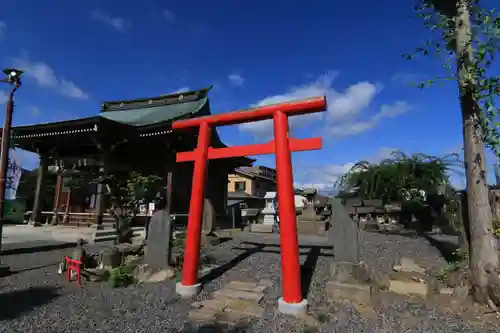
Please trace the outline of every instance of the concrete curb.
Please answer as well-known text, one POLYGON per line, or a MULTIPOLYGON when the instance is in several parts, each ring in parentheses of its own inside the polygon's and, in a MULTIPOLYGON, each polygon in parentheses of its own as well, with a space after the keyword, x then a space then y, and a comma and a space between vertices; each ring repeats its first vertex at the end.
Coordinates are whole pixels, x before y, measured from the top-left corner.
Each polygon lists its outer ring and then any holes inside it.
POLYGON ((1 255, 5 256, 6 255, 14 255, 31 253, 40 252, 45 252, 55 250, 70 248, 76 246, 76 242, 56 242, 42 241, 47 244, 42 244, 38 245, 33 242, 25 242, 18 244, 28 243, 28 246, 22 246, 22 245, 18 247, 14 245, 11 249, 5 249, 1 251, 1 255), (31 247, 30 244, 31 243, 31 247))

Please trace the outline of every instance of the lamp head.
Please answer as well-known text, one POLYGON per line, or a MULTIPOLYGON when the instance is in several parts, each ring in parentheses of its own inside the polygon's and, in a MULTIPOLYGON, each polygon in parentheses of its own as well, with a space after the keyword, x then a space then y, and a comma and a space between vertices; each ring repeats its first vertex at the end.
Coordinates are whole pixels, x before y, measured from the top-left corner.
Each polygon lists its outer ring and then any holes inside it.
POLYGON ((9 83, 16 84, 20 85, 20 78, 23 73, 21 70, 12 68, 6 68, 8 69, 4 69, 3 72, 6 76, 7 74, 7 80, 9 83))

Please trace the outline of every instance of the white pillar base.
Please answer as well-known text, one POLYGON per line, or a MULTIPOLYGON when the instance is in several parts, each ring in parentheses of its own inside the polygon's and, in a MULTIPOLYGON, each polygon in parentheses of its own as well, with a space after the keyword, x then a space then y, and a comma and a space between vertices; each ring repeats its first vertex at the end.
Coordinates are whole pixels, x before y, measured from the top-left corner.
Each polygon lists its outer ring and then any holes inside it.
POLYGON ((299 317, 307 314, 308 308, 308 303, 306 299, 303 299, 302 302, 298 303, 286 303, 282 297, 281 296, 278 300, 278 311, 281 313, 292 316, 299 317))
POLYGON ((199 294, 201 290, 201 283, 198 283, 194 285, 188 286, 183 285, 180 281, 176 285, 176 291, 180 296, 184 298, 188 298, 193 297, 199 294))

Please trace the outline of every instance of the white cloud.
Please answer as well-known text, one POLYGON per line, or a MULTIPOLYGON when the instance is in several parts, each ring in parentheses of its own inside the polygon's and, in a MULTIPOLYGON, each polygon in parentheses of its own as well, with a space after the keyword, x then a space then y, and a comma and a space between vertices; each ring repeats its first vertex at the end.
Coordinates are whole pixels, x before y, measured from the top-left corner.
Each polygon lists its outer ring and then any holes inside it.
MULTIPOLYGON (((348 172, 358 161, 355 161, 343 164, 334 164, 311 166, 313 165, 297 165, 296 168, 297 171, 294 178, 296 179, 295 186, 298 187, 313 187, 322 190, 334 190, 335 184, 341 176, 348 172)), ((377 163, 390 156, 391 153, 398 149, 387 147, 382 147, 374 154, 364 159, 371 163, 377 163)))
POLYGON ((172 11, 166 9, 162 11, 165 18, 168 23, 173 23, 175 20, 175 16, 172 11))
POLYGON ((244 79, 240 74, 236 73, 231 73, 233 74, 228 75, 228 78, 232 85, 233 84, 235 86, 242 86, 245 80, 244 79))
POLYGON ((114 17, 108 14, 98 10, 93 10, 91 13, 91 18, 96 21, 99 22, 103 23, 109 26, 115 30, 121 32, 125 31, 129 25, 127 21, 124 19, 120 17, 114 17))
MULTIPOLYGON (((293 129, 307 124, 313 120, 324 119, 324 131, 326 135, 340 136, 355 135, 363 132, 375 126, 384 118, 392 118, 409 110, 410 108, 409 104, 403 101, 399 101, 393 104, 387 104, 382 106, 379 113, 367 119, 363 120, 359 119, 363 112, 370 107, 377 94, 382 90, 382 85, 365 81, 359 82, 340 92, 333 88, 333 82, 339 72, 330 71, 320 77, 314 81, 291 89, 286 93, 265 98, 254 105, 255 106, 278 103, 315 96, 326 96, 328 104, 328 108, 326 114, 319 113, 308 115, 290 118, 290 125, 293 129)), ((239 129, 259 136, 272 134, 272 120, 266 120, 255 123, 250 123, 239 125, 239 129)))
POLYGON ((393 118, 397 116, 407 112, 411 109, 411 105, 404 101, 398 101, 392 104, 386 104, 382 105, 379 112, 368 119, 363 121, 352 121, 328 127, 327 129, 327 133, 334 136, 347 136, 359 134, 377 126, 383 118, 393 118))
POLYGON ((168 93, 166 95, 179 93, 191 91, 191 88, 186 86, 184 87, 183 87, 176 89, 175 90, 168 93))
POLYGON ((5 37, 6 32, 7 30, 7 26, 5 22, 0 20, 0 39, 4 37, 5 37))
POLYGON ((5 91, 1 90, 0 91, 0 104, 2 104, 6 103, 8 99, 8 95, 5 91))
POLYGON ((89 98, 88 93, 74 83, 64 78, 56 76, 55 71, 47 64, 43 62, 32 61, 25 56, 20 56, 12 59, 14 65, 25 71, 25 76, 33 79, 42 87, 54 89, 54 90, 63 95, 71 98, 85 100, 89 98))

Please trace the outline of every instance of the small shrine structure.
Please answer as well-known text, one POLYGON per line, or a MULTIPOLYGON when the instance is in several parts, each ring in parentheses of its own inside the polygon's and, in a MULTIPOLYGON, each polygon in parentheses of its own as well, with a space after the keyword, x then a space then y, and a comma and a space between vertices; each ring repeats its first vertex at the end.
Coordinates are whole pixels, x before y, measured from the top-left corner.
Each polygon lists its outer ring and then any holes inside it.
MULTIPOLYGON (((51 218, 53 224, 62 223, 81 223, 82 218, 90 219, 97 228, 101 228, 107 205, 102 184, 89 184, 83 188, 72 189, 64 178, 72 177, 80 171, 87 169, 98 170, 99 175, 118 174, 127 175, 131 170, 157 175, 165 179, 166 188, 170 189, 171 197, 169 204, 171 213, 179 215, 176 219, 187 218, 191 193, 193 162, 175 163, 176 152, 190 150, 196 147, 198 134, 193 131, 172 131, 172 121, 211 115, 208 88, 148 98, 110 101, 102 103, 99 113, 94 116, 63 121, 12 127, 12 136, 14 146, 38 154, 40 158, 34 202, 29 220, 32 225, 39 225, 51 218), (57 173, 57 182, 54 193, 49 194, 45 185, 47 175, 51 171, 57 173), (41 197, 54 194, 54 206, 52 212, 42 212, 41 197)), ((205 195, 218 216, 226 216, 228 173, 241 166, 251 166, 254 160, 244 157, 236 157, 227 159, 213 161, 208 168, 207 190, 205 195)), ((227 147, 221 140, 216 130, 210 132, 211 143, 216 147, 223 148, 227 147)))

